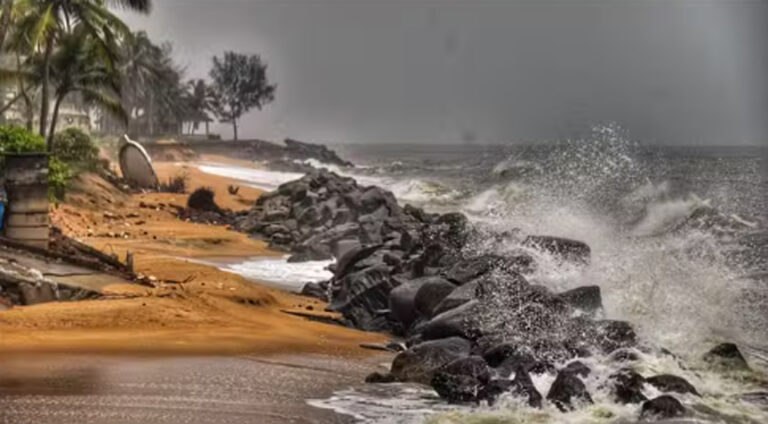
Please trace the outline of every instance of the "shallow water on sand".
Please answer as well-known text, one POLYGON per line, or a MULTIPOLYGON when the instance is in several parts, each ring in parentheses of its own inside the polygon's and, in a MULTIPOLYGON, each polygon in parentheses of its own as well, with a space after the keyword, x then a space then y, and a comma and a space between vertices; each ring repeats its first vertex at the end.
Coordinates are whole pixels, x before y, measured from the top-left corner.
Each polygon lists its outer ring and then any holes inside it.
POLYGON ((264 358, 250 357, 181 357, 165 358, 74 356, 21 356, 0 358, 0 424, 57 424, 66 423, 89 424, 166 424, 308 423, 352 423, 351 418, 309 406, 305 399, 327 397, 334 391, 360 382, 373 363, 380 362, 381 358, 350 359, 320 355, 295 355, 264 358))

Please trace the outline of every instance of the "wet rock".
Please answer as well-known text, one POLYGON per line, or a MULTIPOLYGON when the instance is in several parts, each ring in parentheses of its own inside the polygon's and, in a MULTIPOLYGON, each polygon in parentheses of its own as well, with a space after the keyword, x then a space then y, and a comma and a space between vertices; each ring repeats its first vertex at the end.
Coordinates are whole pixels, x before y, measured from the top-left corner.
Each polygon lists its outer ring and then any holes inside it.
POLYGON ((389 294, 398 284, 391 279, 389 267, 381 266, 366 269, 346 276, 342 280, 333 283, 333 288, 331 309, 340 312, 357 328, 368 330, 383 330, 389 328, 385 318, 378 315, 377 311, 388 308, 389 302, 389 294))
POLYGON ((527 246, 542 250, 567 260, 584 263, 588 263, 590 259, 591 251, 590 247, 584 242, 558 237, 533 235, 525 238, 522 244, 527 246))
POLYGON ((380 384, 383 383, 391 383, 397 381, 393 375, 389 373, 383 374, 378 372, 374 372, 365 377, 365 382, 368 383, 380 384))
POLYGON ((479 281, 474 281, 455 288, 453 291, 442 299, 443 300, 436 305, 433 310, 433 315, 438 315, 462 305, 477 298, 477 293, 479 289, 479 281))
POLYGON ((646 379, 646 382, 663 392, 671 392, 683 394, 690 393, 699 396, 699 394, 693 385, 691 385, 688 381, 681 377, 669 374, 664 374, 655 376, 646 379))
POLYGON ((610 385, 612 394, 618 402, 626 404, 633 403, 638 403, 646 401, 647 397, 642 393, 643 385, 645 380, 640 374, 630 369, 626 368, 618 371, 612 374, 608 377, 608 384, 610 385))
POLYGON ((445 399, 452 402, 460 402, 475 401, 479 399, 482 387, 490 381, 490 372, 486 363, 480 356, 471 356, 453 361, 440 368, 435 374, 431 381, 431 385, 440 396, 445 399))
POLYGON ((414 280, 403 284, 395 288, 390 292, 389 299, 389 306, 392 316, 406 327, 409 327, 419 316, 415 303, 415 300, 418 292, 423 285, 425 281, 421 280, 414 280))
POLYGON ((553 403, 563 412, 573 410, 578 403, 594 403, 583 382, 573 373, 560 371, 557 376, 551 387, 547 395, 547 399, 553 403))
POLYGON ((497 369, 500 375, 507 376, 519 371, 532 372, 538 373, 547 371, 551 368, 535 358, 527 349, 523 349, 518 345, 514 343, 502 343, 487 349, 483 352, 483 356, 490 366, 497 369))
POLYGON ((426 340, 432 340, 456 336, 471 340, 479 337, 479 324, 476 320, 481 307, 478 301, 474 300, 458 307, 442 313, 436 316, 426 323, 421 330, 422 337, 426 340))
POLYGON ((749 368, 748 364, 737 346, 732 343, 723 343, 713 348, 704 356, 704 360, 713 364, 727 368, 739 370, 748 370, 749 368))
POLYGON ((351 247, 345 252, 343 256, 338 259, 336 267, 337 270, 335 275, 338 277, 347 275, 358 262, 367 258, 379 249, 382 246, 378 245, 362 246, 358 245, 358 247, 351 247))
POLYGON ((306 296, 316 298, 328 302, 327 285, 321 284, 322 283, 309 282, 304 285, 300 294, 306 296))
POLYGON ((414 301, 416 309, 420 315, 426 318, 432 318, 437 307, 446 297, 456 289, 456 286, 440 276, 433 276, 431 277, 423 277, 421 285, 415 297, 414 301))
POLYGON ((560 371, 563 372, 571 373, 575 375, 580 377, 585 378, 591 373, 591 369, 581 361, 572 361, 560 371))
POLYGON ((596 326, 597 334, 594 342, 602 349, 602 351, 608 353, 620 348, 636 346, 636 334, 631 324, 624 321, 610 320, 602 320, 595 322, 596 326))
POLYGON ((453 337, 444 339, 422 342, 397 355, 392 362, 391 374, 399 381, 409 381, 430 384, 435 372, 443 366, 457 359, 468 357, 470 353, 471 344, 468 340, 457 337, 453 337))
POLYGON ((613 362, 634 362, 639 360, 640 358, 639 352, 635 349, 629 348, 619 348, 610 353, 609 360, 613 362))
POLYGON ((640 420, 656 420, 674 418, 683 416, 687 413, 685 407, 674 397, 667 395, 663 395, 643 403, 640 416, 640 420))
POLYGON ((513 395, 526 398, 528 405, 539 409, 542 405, 542 396, 535 387, 529 375, 525 370, 520 369, 515 372, 515 376, 513 380, 505 379, 495 379, 490 381, 483 390, 481 397, 488 400, 490 404, 495 403, 498 398, 505 393, 509 393, 513 395))
POLYGON ((585 312, 591 314, 596 312, 602 308, 602 303, 600 287, 598 286, 583 286, 559 294, 558 297, 574 308, 585 312))

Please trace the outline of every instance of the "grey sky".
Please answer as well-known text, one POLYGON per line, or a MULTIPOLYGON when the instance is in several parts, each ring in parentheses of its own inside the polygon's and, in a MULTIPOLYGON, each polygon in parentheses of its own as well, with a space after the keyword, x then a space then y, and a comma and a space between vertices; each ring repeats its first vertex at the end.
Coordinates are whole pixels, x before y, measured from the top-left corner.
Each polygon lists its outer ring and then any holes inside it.
MULTIPOLYGON (((189 77, 207 77, 212 56, 228 50, 261 54, 269 64, 269 77, 278 84, 276 102, 243 118, 241 133, 245 136, 274 139, 289 137, 326 142, 486 142, 527 141, 568 137, 595 121, 618 121, 630 130, 633 136, 654 143, 699 144, 759 144, 768 142, 768 1, 720 0, 552 1, 328 0, 156 0, 151 16, 123 14, 132 27, 146 29, 156 41, 167 40, 174 43, 178 60, 187 67, 189 77)), ((228 126, 216 128, 228 137, 228 126)))

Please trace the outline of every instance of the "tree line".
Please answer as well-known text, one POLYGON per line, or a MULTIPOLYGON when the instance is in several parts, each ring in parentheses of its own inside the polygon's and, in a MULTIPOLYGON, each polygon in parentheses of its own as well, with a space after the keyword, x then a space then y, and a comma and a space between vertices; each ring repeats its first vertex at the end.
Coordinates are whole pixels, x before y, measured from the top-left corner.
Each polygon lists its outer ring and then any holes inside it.
POLYGON ((270 83, 266 75, 267 65, 260 56, 228 52, 213 58, 209 81, 185 79, 185 70, 174 61, 171 43, 156 43, 144 32, 131 30, 109 7, 120 7, 150 14, 151 0, 0 0, 0 47, 2 54, 0 69, 0 84, 14 87, 14 96, 0 104, 0 115, 14 107, 19 111, 28 130, 35 131, 45 139, 49 151, 56 133, 62 104, 72 104, 99 116, 102 131, 110 133, 127 132, 135 137, 182 133, 197 130, 200 124, 211 120, 210 113, 220 122, 231 123, 236 140, 240 117, 253 108, 259 109, 274 100, 276 85, 270 83))

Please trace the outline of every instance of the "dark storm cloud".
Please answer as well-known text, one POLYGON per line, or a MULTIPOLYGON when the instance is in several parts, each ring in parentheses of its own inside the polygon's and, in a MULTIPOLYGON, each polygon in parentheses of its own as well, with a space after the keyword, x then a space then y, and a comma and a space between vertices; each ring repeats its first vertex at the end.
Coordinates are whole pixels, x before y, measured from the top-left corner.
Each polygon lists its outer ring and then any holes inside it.
POLYGON ((134 27, 146 28, 153 38, 171 40, 190 77, 206 77, 211 57, 227 49, 262 54, 270 65, 269 76, 278 83, 277 101, 261 112, 251 113, 243 123, 243 133, 254 137, 277 138, 287 136, 322 141, 371 142, 468 142, 542 140, 578 134, 589 122, 619 121, 636 137, 657 143, 696 144, 758 144, 768 141, 768 1, 538 1, 512 2, 494 1, 316 0, 312 1, 156 0, 152 16, 125 15, 134 27))

